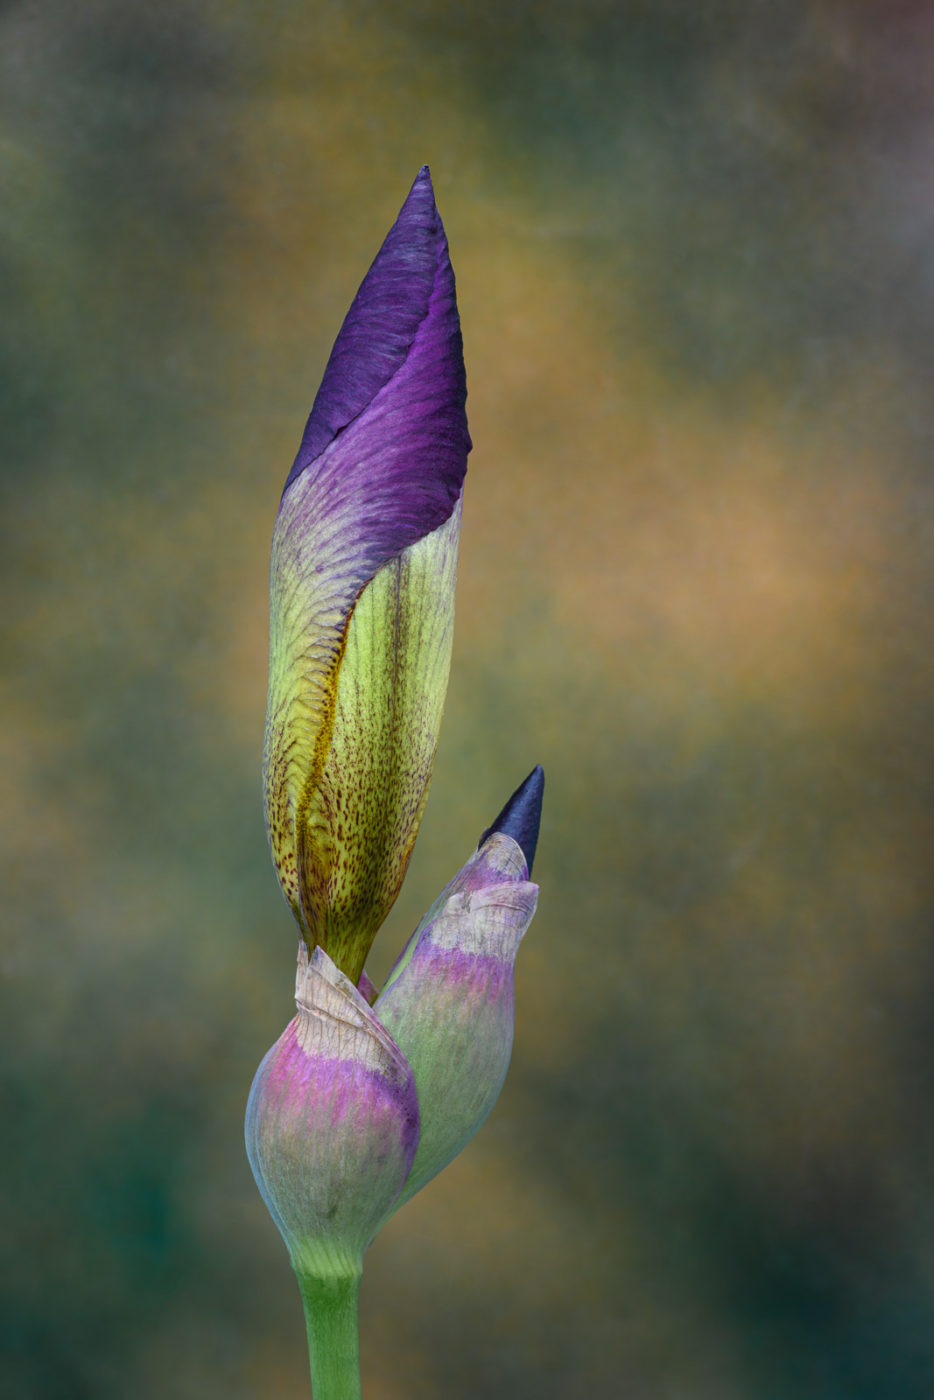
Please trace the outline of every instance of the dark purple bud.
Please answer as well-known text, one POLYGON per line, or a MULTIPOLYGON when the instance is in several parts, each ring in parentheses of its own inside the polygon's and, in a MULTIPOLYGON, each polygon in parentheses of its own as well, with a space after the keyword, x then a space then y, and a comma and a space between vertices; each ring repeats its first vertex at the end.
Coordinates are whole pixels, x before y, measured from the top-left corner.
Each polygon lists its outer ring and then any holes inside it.
POLYGON ((491 835, 500 832, 513 838, 523 851, 529 872, 531 874, 539 833, 544 786, 544 773, 541 765, 537 765, 509 799, 493 823, 482 834, 478 844, 481 848, 491 835))
POLYGON ((318 462, 328 445, 365 412, 375 413, 381 392, 396 380, 378 417, 378 438, 385 458, 368 463, 363 482, 372 484, 388 473, 393 479, 393 492, 401 497, 391 515, 413 518, 384 522, 393 553, 441 524, 450 514, 462 486, 471 445, 465 413, 466 383, 453 273, 443 226, 436 206, 428 165, 421 167, 401 211, 361 285, 336 339, 283 494, 299 476, 318 462), (394 462, 393 435, 406 439, 401 462, 394 462), (396 378, 406 364, 411 385, 396 378))

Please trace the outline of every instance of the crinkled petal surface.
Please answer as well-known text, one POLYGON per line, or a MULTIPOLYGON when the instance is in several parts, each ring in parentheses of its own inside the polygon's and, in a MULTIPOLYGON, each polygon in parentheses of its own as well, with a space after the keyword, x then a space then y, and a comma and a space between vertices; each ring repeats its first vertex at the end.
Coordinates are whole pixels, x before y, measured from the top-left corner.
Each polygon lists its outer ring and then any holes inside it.
POLYGON ((447 676, 459 503, 470 445, 465 416, 466 385, 453 273, 427 167, 420 172, 340 331, 283 495, 274 533, 271 564, 270 672, 264 764, 267 827, 279 879, 309 943, 327 947, 353 979, 359 952, 349 957, 343 944, 363 937, 362 923, 376 928, 387 909, 360 914, 375 887, 395 897, 424 805, 447 676), (362 775, 346 754, 335 754, 328 793, 321 790, 342 705, 360 713, 352 676, 340 695, 341 673, 353 640, 363 656, 357 676, 378 670, 382 678, 375 702, 392 712, 397 687, 391 681, 412 666, 412 646, 432 691, 427 708, 407 707, 412 734, 397 723, 394 743, 379 745, 380 765, 362 775), (364 827, 355 818, 345 822, 344 798, 380 807, 381 837, 363 854, 354 843, 364 827), (369 588, 374 588, 369 617, 350 635, 369 588), (406 774, 399 767, 413 733, 418 741, 406 774), (387 634, 381 620, 392 614, 399 621, 387 634), (409 649, 404 667, 399 662, 400 637, 409 649), (439 615, 440 626, 425 628, 428 614, 439 615))
POLYGON ((365 1000, 319 947, 309 956, 301 944, 296 985, 297 1015, 261 1063, 251 1090, 246 1115, 246 1148, 257 1185, 299 1271, 317 1276, 352 1273, 406 1179, 414 1156, 419 1132, 418 1104, 413 1075, 403 1055, 365 1000))
POLYGON ((529 882, 523 850, 511 836, 494 832, 454 878, 414 934, 373 1008, 413 1069, 419 1104, 421 1137, 410 1174, 393 1210, 410 1198, 466 1145, 489 1114, 502 1088, 512 1048, 514 1012, 514 965, 519 943, 535 912, 539 887, 529 882))

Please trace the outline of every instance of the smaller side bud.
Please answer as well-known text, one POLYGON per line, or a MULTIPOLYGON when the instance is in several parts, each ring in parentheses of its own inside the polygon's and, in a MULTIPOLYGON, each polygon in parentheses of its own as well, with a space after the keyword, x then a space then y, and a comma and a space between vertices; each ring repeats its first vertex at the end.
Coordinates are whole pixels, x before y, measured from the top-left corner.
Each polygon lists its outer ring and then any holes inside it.
POLYGON ((511 1055, 514 1015, 514 965, 519 943, 535 912, 539 887, 528 882, 526 859, 514 838, 496 831, 488 837, 438 899, 412 937, 374 1008, 413 1068, 420 1110, 420 1140, 409 1178, 392 1208, 402 1205, 457 1155, 482 1125, 499 1096, 511 1055))
POLYGON ((246 1116, 246 1149, 258 1188, 285 1241, 298 1277, 333 1278, 359 1274, 363 1253, 402 1188, 410 1169, 419 1136, 418 1106, 413 1073, 389 1032, 382 1026, 365 999, 319 946, 310 955, 301 941, 296 982, 297 1014, 259 1066, 249 1097, 246 1116))

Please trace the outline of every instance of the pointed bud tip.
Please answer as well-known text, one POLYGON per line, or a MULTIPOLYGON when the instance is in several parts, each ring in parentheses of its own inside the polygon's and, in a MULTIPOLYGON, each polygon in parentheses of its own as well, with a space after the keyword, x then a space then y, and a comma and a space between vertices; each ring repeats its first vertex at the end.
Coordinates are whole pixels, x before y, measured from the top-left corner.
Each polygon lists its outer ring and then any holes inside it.
POLYGON ((482 846, 494 833, 500 832, 513 838, 521 848, 531 875, 539 833, 544 786, 544 772, 541 765, 537 765, 511 796, 492 824, 482 833, 478 845, 482 846))
POLYGON ((401 230, 410 227, 424 226, 426 222, 442 233, 443 229, 438 210, 430 171, 427 164, 423 164, 418 171, 398 215, 395 227, 401 230))

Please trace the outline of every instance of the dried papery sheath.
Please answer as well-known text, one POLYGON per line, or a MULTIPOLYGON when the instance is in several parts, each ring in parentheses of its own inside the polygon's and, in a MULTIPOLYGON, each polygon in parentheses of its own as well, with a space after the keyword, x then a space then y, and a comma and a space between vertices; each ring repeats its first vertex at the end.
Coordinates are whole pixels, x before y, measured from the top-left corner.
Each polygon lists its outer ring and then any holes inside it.
POLYGON ((250 1092, 246 1120, 247 1154, 260 1191, 299 1272, 339 1276, 359 1273, 363 1252, 408 1177, 418 1138, 418 1106, 413 1074, 401 1051, 362 996, 319 947, 310 956, 300 943, 296 990, 297 1015, 263 1060, 250 1092))

